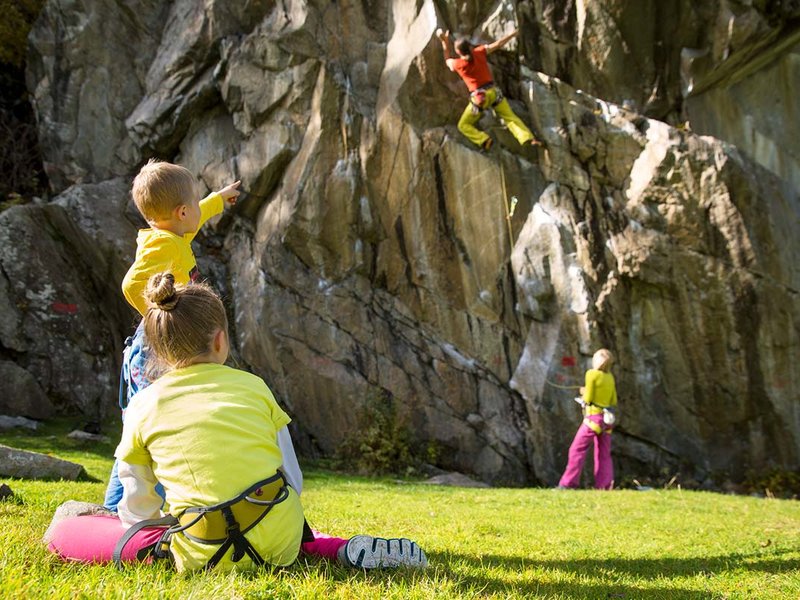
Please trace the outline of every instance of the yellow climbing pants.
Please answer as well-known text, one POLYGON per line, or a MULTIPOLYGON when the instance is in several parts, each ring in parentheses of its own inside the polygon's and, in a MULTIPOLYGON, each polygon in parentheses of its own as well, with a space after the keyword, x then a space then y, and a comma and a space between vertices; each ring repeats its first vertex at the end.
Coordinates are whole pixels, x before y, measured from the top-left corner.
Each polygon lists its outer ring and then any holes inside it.
MULTIPOLYGON (((481 106, 481 110, 476 110, 472 102, 467 105, 458 123, 458 128, 465 137, 475 144, 481 147, 490 136, 476 127, 482 115, 483 110, 491 108, 497 97, 497 87, 491 87, 485 91, 485 98, 481 106)), ((524 144, 535 138, 526 125, 512 110, 507 100, 503 98, 497 105, 493 107, 496 114, 505 121, 507 127, 520 144, 524 144)))

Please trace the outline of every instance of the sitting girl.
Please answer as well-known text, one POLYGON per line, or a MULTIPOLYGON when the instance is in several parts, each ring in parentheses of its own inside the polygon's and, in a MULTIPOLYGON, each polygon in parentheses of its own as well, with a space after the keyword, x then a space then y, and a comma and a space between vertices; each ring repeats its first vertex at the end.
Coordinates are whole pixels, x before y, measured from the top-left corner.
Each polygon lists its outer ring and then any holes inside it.
POLYGON ((313 534, 305 523, 299 496, 301 480, 291 444, 282 453, 278 435, 290 419, 278 405, 265 383, 257 376, 224 366, 229 347, 226 315, 220 298, 206 285, 175 286, 171 274, 153 275, 145 293, 151 307, 143 323, 153 357, 164 374, 137 395, 126 414, 121 443, 116 450, 123 493, 117 515, 88 515, 69 518, 54 524, 49 531, 49 549, 65 559, 92 562, 109 562, 116 552, 122 561, 147 558, 151 547, 161 551, 167 544, 178 571, 213 567, 250 569, 264 564, 285 565, 293 563, 301 549, 337 560, 347 565, 365 568, 403 565, 424 567, 428 562, 422 550, 408 539, 383 539, 357 535, 349 540, 313 534), (147 525, 161 516, 162 497, 154 490, 157 481, 163 485, 170 513, 169 528, 158 526, 129 530, 125 544, 118 544, 130 525, 147 525))

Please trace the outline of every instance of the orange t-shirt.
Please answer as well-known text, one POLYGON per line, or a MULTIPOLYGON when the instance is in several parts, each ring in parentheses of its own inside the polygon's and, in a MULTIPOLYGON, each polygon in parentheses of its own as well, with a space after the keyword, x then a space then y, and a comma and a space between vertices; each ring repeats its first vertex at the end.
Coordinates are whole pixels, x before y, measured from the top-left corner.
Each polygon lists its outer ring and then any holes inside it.
POLYGON ((478 88, 493 82, 492 74, 488 64, 486 47, 482 44, 472 49, 472 60, 463 59, 463 58, 450 59, 447 61, 449 68, 459 74, 467 86, 469 91, 472 92, 478 88))

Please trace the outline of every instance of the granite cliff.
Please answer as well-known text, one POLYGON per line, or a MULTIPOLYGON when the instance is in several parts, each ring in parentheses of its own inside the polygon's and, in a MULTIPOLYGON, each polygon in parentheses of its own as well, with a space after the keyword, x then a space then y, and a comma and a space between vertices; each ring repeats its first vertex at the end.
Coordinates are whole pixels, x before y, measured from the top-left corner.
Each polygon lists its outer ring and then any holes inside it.
POLYGON ((433 444, 438 467, 462 470, 494 483, 553 483, 565 463, 566 449, 579 418, 572 396, 593 350, 604 345, 614 350, 623 414, 614 445, 620 477, 680 472, 701 482, 722 474, 736 479, 757 468, 800 468, 800 298, 800 258, 796 128, 797 2, 693 2, 551 1, 505 2, 412 0, 198 2, 50 0, 30 37, 28 76, 54 201, 7 210, 0 217, 0 294, 7 298, 0 319, 1 366, 28 373, 27 385, 65 411, 77 408, 93 418, 114 407, 117 352, 133 320, 116 290, 133 251, 136 219, 127 192, 132 174, 152 155, 182 163, 213 190, 239 177, 246 193, 237 208, 210 225, 197 244, 201 270, 227 295, 239 362, 265 378, 296 419, 296 441, 306 453, 331 454, 356 425, 360 405, 377 397, 388 399, 418 445, 433 444), (544 150, 523 150, 491 115, 482 122, 498 140, 491 154, 477 153, 454 127, 466 98, 462 83, 445 68, 434 32, 440 25, 486 41, 520 26, 520 39, 492 57, 495 74, 517 112, 547 144, 544 150), (770 80, 774 94, 756 93, 770 80))

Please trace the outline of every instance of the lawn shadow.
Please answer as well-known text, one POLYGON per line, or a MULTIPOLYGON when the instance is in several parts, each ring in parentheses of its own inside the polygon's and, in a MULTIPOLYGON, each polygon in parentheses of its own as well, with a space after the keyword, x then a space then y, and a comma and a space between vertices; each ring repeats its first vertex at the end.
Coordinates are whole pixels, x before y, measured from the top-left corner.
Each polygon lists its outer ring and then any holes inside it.
MULTIPOLYGON (((431 564, 466 564, 471 571, 485 573, 494 567, 515 573, 532 567, 604 579, 605 583, 566 582, 560 583, 533 581, 513 584, 515 592, 526 595, 562 595, 573 596, 578 593, 587 598, 640 598, 644 599, 667 598, 707 599, 709 593, 672 586, 644 589, 625 583, 615 583, 625 575, 647 580, 699 576, 709 577, 734 570, 742 570, 773 574, 778 574, 800 569, 800 559, 780 559, 781 554, 796 553, 791 550, 782 550, 764 554, 747 554, 739 553, 709 557, 641 559, 608 558, 604 559, 544 560, 497 555, 476 556, 447 552, 431 556, 431 564)), ((489 591, 507 591, 511 583, 485 575, 474 575, 458 573, 459 586, 465 591, 483 588, 489 591)))

